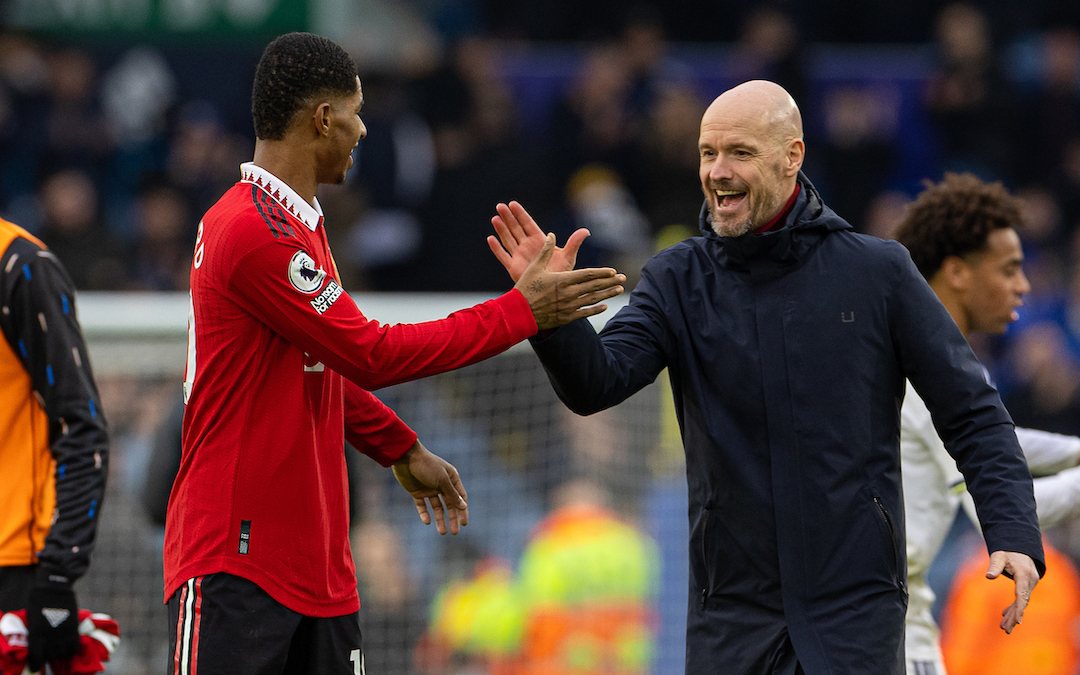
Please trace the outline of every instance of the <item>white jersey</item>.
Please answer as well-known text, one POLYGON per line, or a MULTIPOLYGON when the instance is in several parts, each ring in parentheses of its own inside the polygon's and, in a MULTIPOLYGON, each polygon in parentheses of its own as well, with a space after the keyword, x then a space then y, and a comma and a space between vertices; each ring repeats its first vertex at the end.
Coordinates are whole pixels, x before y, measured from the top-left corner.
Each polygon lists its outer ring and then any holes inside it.
MULTIPOLYGON (((944 675, 938 638, 938 630, 931 613, 935 597, 926 580, 927 571, 940 549, 961 504, 977 528, 978 521, 973 500, 966 490, 964 479, 938 436, 927 408, 909 382, 901 413, 901 458, 907 541, 909 602, 906 620, 906 653, 908 674, 927 672, 927 667, 918 664, 936 663, 940 675, 944 675)), ((1017 437, 1034 477, 1034 489, 1040 526, 1047 527, 1080 513, 1080 438, 1026 429, 1016 428, 1017 437)))

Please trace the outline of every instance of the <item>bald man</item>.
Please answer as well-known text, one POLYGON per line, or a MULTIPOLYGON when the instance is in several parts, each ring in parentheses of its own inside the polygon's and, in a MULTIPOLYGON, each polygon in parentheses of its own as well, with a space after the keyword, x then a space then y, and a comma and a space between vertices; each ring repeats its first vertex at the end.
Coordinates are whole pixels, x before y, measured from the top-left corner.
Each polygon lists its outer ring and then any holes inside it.
MULTIPOLYGON (((960 331, 898 243, 858 234, 826 205, 801 170, 805 150, 798 107, 787 92, 774 83, 753 80, 725 92, 706 109, 700 130, 701 234, 661 252, 648 261, 628 304, 597 335, 588 322, 576 321, 532 341, 560 398, 575 412, 586 415, 620 403, 668 369, 686 453, 689 496, 691 578, 686 673, 900 675, 904 672, 905 549, 899 449, 899 411, 907 377, 926 403, 975 500, 992 557, 987 577, 1013 576, 1017 600, 1003 612, 1002 629, 1012 632, 1045 565, 1029 476, 1010 419, 960 331)), ((498 206, 492 250, 516 280, 543 247, 545 235, 519 203, 498 206)), ((554 255, 549 269, 571 269, 585 232, 579 230, 554 255)))

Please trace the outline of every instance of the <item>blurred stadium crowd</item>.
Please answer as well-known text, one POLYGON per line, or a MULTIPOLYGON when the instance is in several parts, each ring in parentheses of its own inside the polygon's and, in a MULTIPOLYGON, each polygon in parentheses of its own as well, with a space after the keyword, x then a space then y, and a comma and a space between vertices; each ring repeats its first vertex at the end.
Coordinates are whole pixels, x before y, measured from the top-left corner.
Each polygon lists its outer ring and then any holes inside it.
MULTIPOLYGON (((860 230, 886 237, 925 179, 960 170, 1002 182, 1025 200, 1022 236, 1032 291, 1008 335, 976 344, 1018 425, 1080 435, 1080 4, 1063 2, 869 3, 847 0, 705 10, 690 0, 631 6, 614 0, 552 3, 418 0, 407 4, 412 29, 382 54, 335 35, 356 53, 365 94, 364 121, 368 129, 346 183, 319 192, 332 245, 348 291, 503 291, 511 285, 485 244, 496 202, 517 199, 562 239, 578 226, 591 228, 581 263, 613 265, 633 278, 651 252, 695 233, 701 200, 696 143, 704 106, 726 87, 754 77, 775 80, 792 92, 804 112, 808 175, 834 209, 860 230)), ((81 291, 185 291, 197 219, 238 177, 237 166, 251 157, 250 80, 264 41, 177 44, 71 40, 21 30, 0 29, 0 215, 39 235, 64 262, 81 291)), ((384 544, 357 552, 358 567, 386 575, 369 580, 365 604, 414 641, 419 638, 394 595, 415 596, 416 590, 393 584, 402 554, 391 532, 360 535, 384 544)), ((108 409, 114 428, 147 444, 172 407, 175 391, 141 399, 132 381, 103 382, 103 395, 128 404, 108 409)), ((1056 545, 1075 560, 1080 558, 1080 528, 1051 532, 1056 545)), ((146 459, 132 462, 119 481, 137 493, 146 459)), ((107 518, 132 518, 114 500, 107 518)))
MULTIPOLYGON (((739 11, 724 29, 730 42, 698 43, 709 31, 685 24, 686 6, 617 8, 600 2, 573 3, 578 11, 528 10, 525 3, 459 3, 427 7, 427 24, 381 59, 354 44, 362 70, 368 138, 362 142, 347 184, 321 193, 334 249, 348 288, 357 291, 501 291, 508 282, 483 242, 496 201, 522 200, 546 228, 564 235, 580 225, 592 229, 583 264, 607 263, 633 275, 651 251, 694 233, 700 196, 695 170, 697 125, 704 105, 724 87, 754 77, 774 78, 795 95, 807 120, 808 172, 835 210, 862 230, 884 236, 923 180, 953 169, 1004 182, 1027 203, 1023 235, 1033 289, 1021 323, 986 355, 1019 422, 1077 434, 1080 285, 1073 273, 1080 204, 1080 11, 1037 2, 1022 10, 1002 3, 954 4, 914 3, 903 12, 879 3, 825 3, 820 12, 772 7, 739 11), (534 41, 530 37, 589 38, 578 42, 534 41), (822 20, 846 7, 842 23, 822 20), (489 33, 470 32, 486 22, 489 33)), ((232 183, 252 148, 247 81, 262 44, 154 46, 96 42, 77 44, 12 30, 0 33, 0 214, 40 235, 62 259, 81 290, 186 291, 191 244, 200 214, 232 183)))

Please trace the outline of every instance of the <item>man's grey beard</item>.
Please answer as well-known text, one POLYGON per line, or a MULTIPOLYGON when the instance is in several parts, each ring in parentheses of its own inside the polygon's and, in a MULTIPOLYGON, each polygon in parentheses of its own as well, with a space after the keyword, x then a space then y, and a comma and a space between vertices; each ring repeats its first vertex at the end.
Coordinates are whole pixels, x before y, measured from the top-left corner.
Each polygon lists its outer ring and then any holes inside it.
POLYGON ((748 219, 740 222, 731 227, 731 232, 726 233, 721 231, 719 226, 713 220, 713 214, 710 208, 706 215, 706 221, 717 235, 724 237, 737 237, 745 235, 756 228, 748 219))

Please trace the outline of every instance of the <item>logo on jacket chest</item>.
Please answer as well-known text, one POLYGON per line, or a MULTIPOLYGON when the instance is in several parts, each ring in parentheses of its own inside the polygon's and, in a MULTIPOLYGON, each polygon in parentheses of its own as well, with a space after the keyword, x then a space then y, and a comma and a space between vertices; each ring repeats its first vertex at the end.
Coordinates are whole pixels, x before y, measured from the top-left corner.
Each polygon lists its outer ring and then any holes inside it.
POLYGON ((288 275, 291 285, 297 290, 306 294, 312 294, 320 288, 326 276, 326 272, 318 267, 315 261, 304 251, 297 251, 293 256, 289 264, 288 275))

